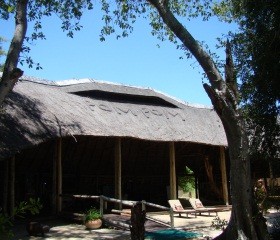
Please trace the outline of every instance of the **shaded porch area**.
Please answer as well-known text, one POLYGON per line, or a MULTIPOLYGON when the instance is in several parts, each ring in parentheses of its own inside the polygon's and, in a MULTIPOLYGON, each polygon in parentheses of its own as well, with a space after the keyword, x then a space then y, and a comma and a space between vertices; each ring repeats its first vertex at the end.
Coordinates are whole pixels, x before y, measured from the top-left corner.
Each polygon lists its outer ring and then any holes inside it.
MULTIPOLYGON (((126 240, 130 239, 130 232, 126 230, 114 229, 104 228, 96 230, 89 230, 85 229, 84 225, 66 221, 62 219, 56 219, 52 219, 46 220, 42 223, 47 224, 51 227, 50 232, 45 235, 45 238, 39 237, 28 237, 25 230, 25 224, 19 224, 14 227, 15 234, 14 239, 20 239, 24 240, 31 239, 66 239, 71 237, 71 239, 107 239, 126 240)), ((204 239, 205 236, 213 237, 218 236, 221 232, 221 230, 217 230, 211 227, 212 222, 214 218, 213 216, 200 216, 196 218, 192 217, 188 218, 180 217, 175 217, 175 223, 176 229, 189 232, 202 234, 204 236, 195 239, 204 239)), ((147 220, 145 226, 146 231, 155 231, 164 229, 168 229, 154 222, 147 220)), ((168 214, 163 212, 159 213, 149 213, 163 221, 168 219, 168 214)), ((129 217, 126 217, 118 215, 114 215, 110 217, 116 218, 125 222, 129 220, 129 217)), ((230 211, 219 214, 222 219, 228 220, 230 216, 230 211)))
POLYGON ((8 170, 10 177, 12 170, 11 165, 7 168, 10 159, 0 162, 3 179, 1 188, 3 189, 2 201, 4 206, 7 201, 7 186, 10 194, 14 185, 14 203, 26 200, 30 197, 40 198, 44 206, 42 213, 48 214, 51 212, 55 214, 61 211, 84 211, 95 203, 91 201, 67 200, 63 201, 58 195, 62 194, 101 195, 123 199, 128 199, 136 201, 143 200, 166 206, 169 199, 178 198, 178 178, 186 176, 186 167, 192 170, 195 181, 195 194, 206 204, 224 204, 228 202, 227 188, 228 182, 223 178, 228 174, 225 169, 227 162, 223 147, 183 142, 165 142, 147 141, 130 138, 98 137, 90 136, 74 136, 65 138, 51 140, 22 151, 13 158, 14 164, 14 180, 5 178, 8 170))

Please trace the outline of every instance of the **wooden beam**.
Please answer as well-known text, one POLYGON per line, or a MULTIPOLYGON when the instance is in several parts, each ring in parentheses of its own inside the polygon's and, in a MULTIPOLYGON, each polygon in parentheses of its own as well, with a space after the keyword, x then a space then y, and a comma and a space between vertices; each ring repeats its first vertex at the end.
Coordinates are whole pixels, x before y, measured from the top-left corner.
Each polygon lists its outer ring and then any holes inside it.
POLYGON ((52 177, 52 212, 53 214, 57 214, 57 142, 55 139, 54 144, 54 151, 53 160, 52 177))
POLYGON ((12 221, 14 218, 13 214, 14 216, 15 199, 15 157, 12 157, 9 162, 9 170, 10 174, 9 175, 9 179, 10 197, 10 209, 9 213, 11 217, 12 221))
POLYGON ((195 197, 199 199, 199 193, 198 182, 198 178, 196 174, 195 177, 195 197))
POLYGON ((222 185, 223 199, 225 204, 228 205, 229 203, 228 191, 227 178, 226 165, 225 152, 225 148, 221 146, 220 149, 220 165, 222 181, 222 185))
MULTIPOLYGON (((122 186, 121 177, 121 157, 121 138, 117 138, 115 141, 115 198, 120 199, 122 198, 122 193, 121 184, 122 186)), ((118 204, 118 206, 116 206, 116 208, 121 209, 121 204, 118 204)))
POLYGON ((176 175, 175 157, 175 146, 174 142, 170 142, 169 145, 169 150, 170 168, 170 199, 177 199, 177 192, 176 175))
POLYGON ((60 196, 62 193, 62 140, 63 139, 59 138, 57 140, 56 150, 57 148, 57 211, 58 213, 61 212, 62 206, 62 198, 60 196))

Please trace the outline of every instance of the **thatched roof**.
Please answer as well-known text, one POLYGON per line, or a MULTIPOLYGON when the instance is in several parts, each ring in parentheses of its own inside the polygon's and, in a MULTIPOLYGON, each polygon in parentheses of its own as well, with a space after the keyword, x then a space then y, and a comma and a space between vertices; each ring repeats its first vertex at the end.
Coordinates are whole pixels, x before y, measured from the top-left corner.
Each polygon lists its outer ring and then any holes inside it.
POLYGON ((127 137, 155 141, 162 141, 189 142, 219 146, 226 146, 227 142, 222 123, 213 109, 191 106, 166 95, 147 88, 141 88, 88 80, 83 83, 64 85, 58 83, 23 77, 5 100, 4 109, 0 114, 0 158, 4 158, 20 150, 42 142, 52 138, 77 135, 113 137, 127 137))

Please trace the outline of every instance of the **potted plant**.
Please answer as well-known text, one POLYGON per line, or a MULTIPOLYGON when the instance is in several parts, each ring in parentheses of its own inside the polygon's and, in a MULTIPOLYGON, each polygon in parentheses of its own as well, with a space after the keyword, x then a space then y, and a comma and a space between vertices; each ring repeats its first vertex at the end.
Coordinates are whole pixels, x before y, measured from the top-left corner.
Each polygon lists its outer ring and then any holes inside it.
POLYGON ((85 224, 86 228, 91 229, 96 229, 100 228, 102 224, 101 216, 100 211, 93 207, 88 210, 85 215, 85 224))

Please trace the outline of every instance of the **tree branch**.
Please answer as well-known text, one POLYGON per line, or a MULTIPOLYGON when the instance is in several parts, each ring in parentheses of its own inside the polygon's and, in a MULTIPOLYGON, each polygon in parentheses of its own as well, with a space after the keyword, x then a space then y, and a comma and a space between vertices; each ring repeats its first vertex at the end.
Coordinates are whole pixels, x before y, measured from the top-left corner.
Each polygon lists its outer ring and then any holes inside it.
POLYGON ((238 104, 238 99, 239 97, 237 84, 237 80, 234 73, 234 67, 231 50, 231 46, 229 41, 227 39, 226 50, 226 55, 225 74, 225 79, 227 86, 227 96, 228 98, 231 102, 235 109, 236 108, 237 110, 238 104))
POLYGON ((18 0, 16 6, 15 29, 14 36, 11 43, 7 56, 1 81, 0 82, 0 106, 1 106, 7 94, 11 91, 18 80, 23 74, 23 71, 17 68, 16 68, 18 63, 20 54, 27 29, 27 10, 28 0, 18 0))
POLYGON ((210 56, 198 43, 188 31, 177 19, 173 14, 168 7, 167 1, 159 0, 148 0, 158 11, 160 15, 164 22, 171 30, 181 41, 184 45, 193 55, 202 67, 206 74, 209 80, 212 87, 220 91, 225 91, 225 85, 224 81, 217 68, 214 62, 210 56))

